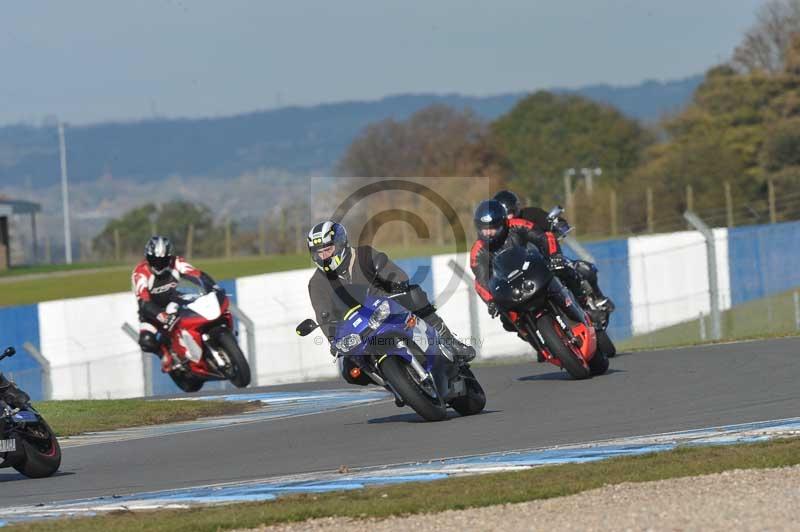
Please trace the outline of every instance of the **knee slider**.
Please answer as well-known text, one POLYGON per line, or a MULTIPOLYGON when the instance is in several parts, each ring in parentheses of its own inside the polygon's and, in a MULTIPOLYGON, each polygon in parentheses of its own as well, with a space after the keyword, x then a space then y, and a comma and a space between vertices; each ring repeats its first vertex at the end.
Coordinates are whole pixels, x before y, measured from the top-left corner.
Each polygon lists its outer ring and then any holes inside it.
POLYGON ((157 338, 155 334, 149 331, 143 331, 140 333, 139 342, 140 348, 145 352, 158 353, 160 347, 160 343, 157 338))

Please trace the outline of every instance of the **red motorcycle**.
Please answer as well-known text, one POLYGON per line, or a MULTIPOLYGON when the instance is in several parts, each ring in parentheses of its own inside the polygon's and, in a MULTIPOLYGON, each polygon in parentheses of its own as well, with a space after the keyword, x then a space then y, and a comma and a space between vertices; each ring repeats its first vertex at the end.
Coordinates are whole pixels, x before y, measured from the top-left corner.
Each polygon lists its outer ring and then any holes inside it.
POLYGON ((180 389, 186 392, 199 391, 207 380, 229 380, 236 387, 243 388, 249 385, 251 380, 250 367, 235 337, 229 299, 222 288, 203 294, 180 294, 175 304, 177 304, 176 318, 168 332, 169 340, 162 348, 164 355, 173 359, 173 367, 168 374, 180 389))

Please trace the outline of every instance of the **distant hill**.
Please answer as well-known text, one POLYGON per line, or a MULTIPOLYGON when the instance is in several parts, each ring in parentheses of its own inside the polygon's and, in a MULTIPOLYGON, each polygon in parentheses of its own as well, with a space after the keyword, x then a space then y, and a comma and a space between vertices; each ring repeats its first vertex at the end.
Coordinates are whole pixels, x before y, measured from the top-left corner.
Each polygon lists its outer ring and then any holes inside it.
MULTIPOLYGON (((370 102, 346 102, 304 107, 290 107, 220 118, 198 119, 163 119, 121 123, 109 123, 69 128, 67 138, 70 181, 91 181, 109 173, 116 178, 156 181, 170 175, 231 177, 260 169, 272 169, 299 174, 328 174, 353 139, 366 125, 387 118, 404 119, 418 110, 433 103, 441 103, 460 108, 471 108, 483 118, 492 119, 508 111, 525 93, 481 97, 456 95, 410 94, 392 96, 370 102)), ((0 128, 0 186, 33 183, 38 186, 53 184, 59 180, 58 141, 55 128, 14 125, 0 128)), ((573 92, 617 107, 631 117, 651 121, 686 104, 703 76, 695 76, 681 80, 665 82, 647 81, 637 86, 621 87, 598 85, 573 90, 552 89, 557 92, 573 92)))

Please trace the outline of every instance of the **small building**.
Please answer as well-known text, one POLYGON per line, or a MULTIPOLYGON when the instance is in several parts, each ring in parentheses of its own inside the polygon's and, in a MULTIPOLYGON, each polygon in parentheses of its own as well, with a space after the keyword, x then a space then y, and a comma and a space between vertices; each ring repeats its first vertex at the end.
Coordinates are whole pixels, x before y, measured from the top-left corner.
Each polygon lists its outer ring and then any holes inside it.
POLYGON ((36 213, 41 212, 41 205, 37 203, 20 200, 0 199, 0 271, 7 269, 10 265, 10 250, 11 246, 9 229, 11 217, 20 215, 24 216, 29 215, 30 219, 32 238, 32 248, 34 262, 36 262, 38 253, 37 244, 36 213))

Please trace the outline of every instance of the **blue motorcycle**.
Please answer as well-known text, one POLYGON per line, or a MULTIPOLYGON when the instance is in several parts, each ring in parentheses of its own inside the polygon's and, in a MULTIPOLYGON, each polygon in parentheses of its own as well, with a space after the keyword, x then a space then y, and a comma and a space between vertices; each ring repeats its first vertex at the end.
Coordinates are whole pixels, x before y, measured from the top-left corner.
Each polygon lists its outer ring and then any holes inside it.
MULTIPOLYGON (((57 471, 61 462, 61 449, 54 432, 43 418, 32 406, 28 395, 0 373, 0 468, 12 467, 25 476, 32 478, 49 477, 57 471)), ((9 347, 0 356, 0 360, 14 355, 16 351, 13 347, 9 347)))
MULTIPOLYGON (((338 316, 332 316, 324 325, 336 325, 333 343, 338 357, 350 357, 360 372, 366 375, 376 384, 384 387, 394 395, 397 406, 409 406, 427 421, 439 421, 447 418, 447 406, 451 407, 463 416, 476 414, 482 411, 486 401, 484 392, 467 363, 457 362, 447 346, 439 341, 438 333, 421 319, 393 300, 393 296, 372 294, 370 287, 348 286, 349 294, 364 294, 351 300, 353 304, 341 309, 338 316)), ((320 326, 313 320, 307 319, 297 326, 296 333, 305 337, 320 326)))

